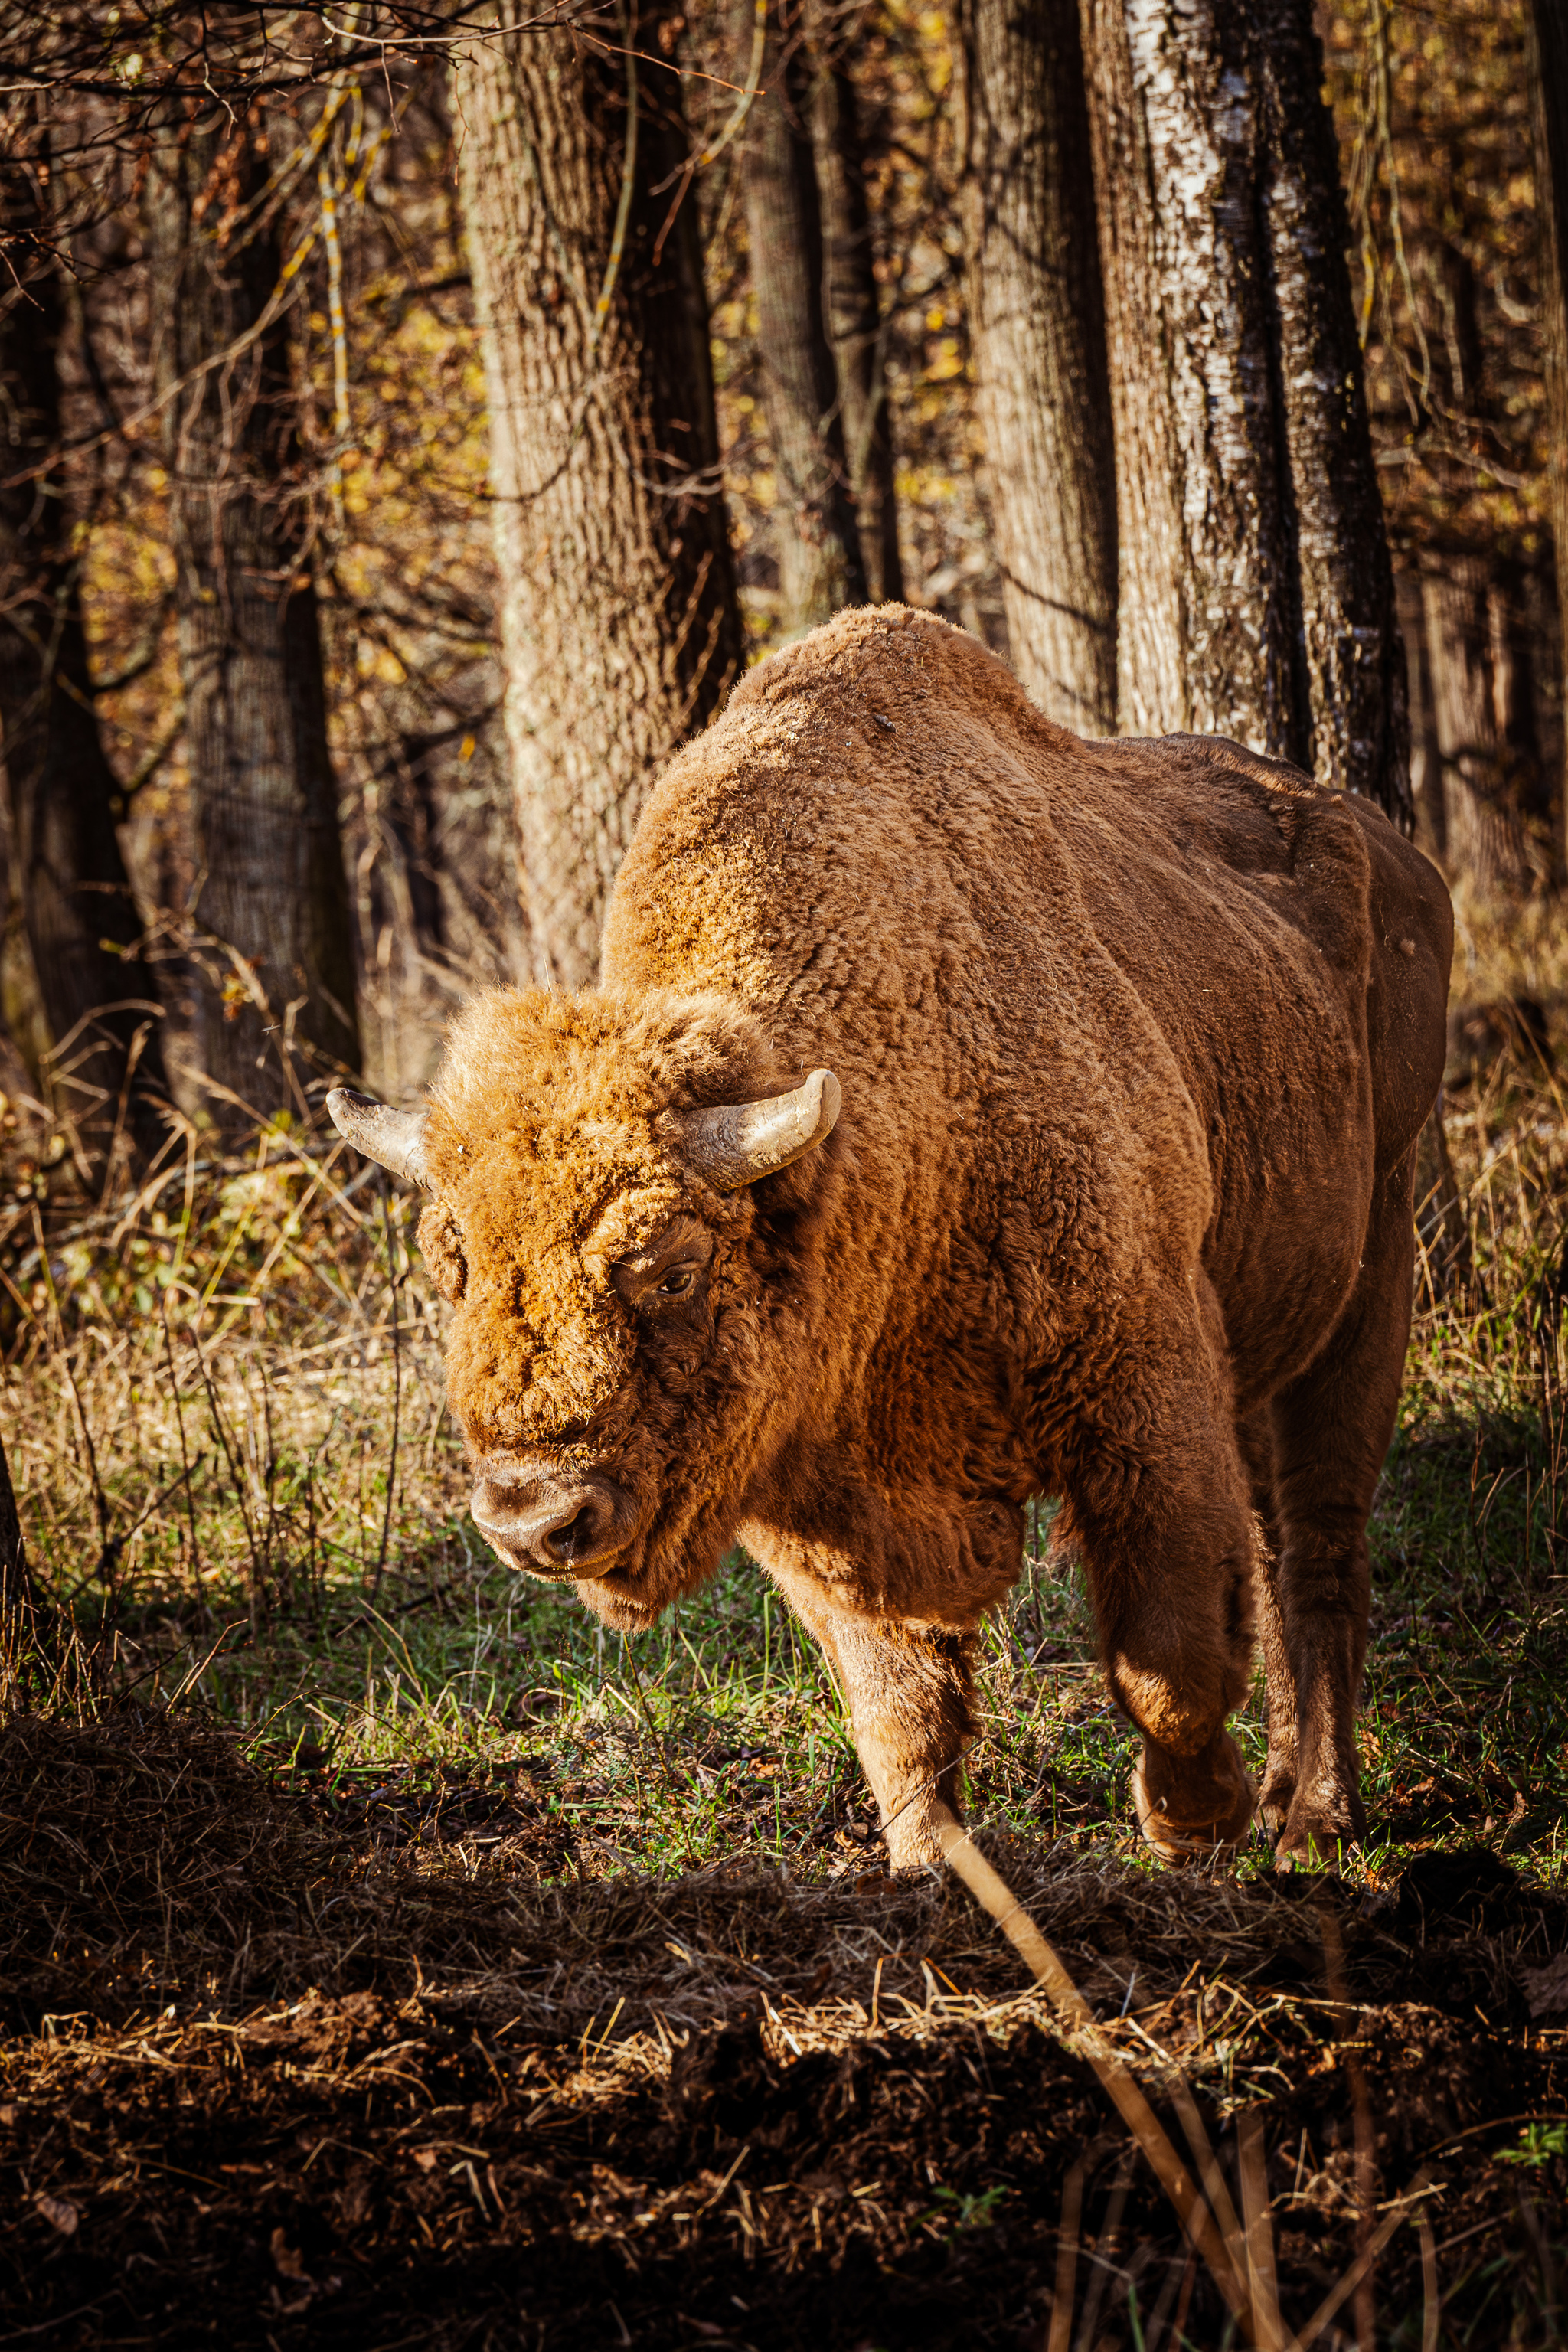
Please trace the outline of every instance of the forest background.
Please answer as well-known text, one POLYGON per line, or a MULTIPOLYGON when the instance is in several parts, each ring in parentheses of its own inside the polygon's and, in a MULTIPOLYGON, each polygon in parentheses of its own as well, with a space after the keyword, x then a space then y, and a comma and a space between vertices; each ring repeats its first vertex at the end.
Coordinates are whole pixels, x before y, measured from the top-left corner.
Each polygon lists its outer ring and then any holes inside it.
MULTIPOLYGON (((11 1112, 85 1179, 110 1128, 134 1142, 125 1055, 200 1125, 300 1108, 337 1065, 400 1099, 431 1075, 444 1016, 479 978, 590 978, 603 895, 659 761, 719 704, 737 665, 859 595, 900 593, 984 637, 1053 714, 1088 732, 1210 725, 1310 761, 1310 728, 1278 720, 1279 680, 1223 643, 1170 653, 1197 683, 1162 695, 1139 563, 1194 566, 1128 499, 1129 457, 1110 430, 1140 400, 1136 310, 1180 312, 1180 253, 1154 286, 1115 284, 1117 160, 1103 152, 1109 21, 1055 1, 1027 15, 795 0, 782 11, 553 9, 500 42, 483 10, 12 10, 0 349, 13 472, 0 494, 0 694, 9 753, 4 991, 11 1112)), ((1345 254, 1404 654, 1376 577, 1366 593, 1383 747, 1353 775, 1320 729, 1318 771, 1379 794, 1479 898, 1524 908, 1514 935, 1545 940, 1563 868, 1562 659, 1552 523, 1552 207, 1536 208, 1536 149, 1549 135, 1525 2, 1351 0, 1317 19, 1343 187, 1322 191, 1345 254)), ((1144 110, 1145 171, 1178 182, 1213 74, 1235 73, 1243 126, 1215 134, 1216 172, 1245 177, 1281 105, 1310 127, 1318 75, 1271 93, 1262 51, 1311 37, 1308 10, 1273 6, 1148 16, 1144 37, 1185 44, 1193 107, 1165 152, 1144 110)), ((1245 406, 1279 352, 1247 352, 1245 235, 1205 288, 1245 406)), ((1267 517, 1238 522, 1216 558, 1268 574, 1267 517)), ((1174 455, 1176 500, 1258 494, 1174 455)), ((1331 520, 1356 563, 1376 574, 1375 524, 1350 510, 1331 520)), ((1275 628, 1263 595, 1231 616, 1238 646, 1275 628)))

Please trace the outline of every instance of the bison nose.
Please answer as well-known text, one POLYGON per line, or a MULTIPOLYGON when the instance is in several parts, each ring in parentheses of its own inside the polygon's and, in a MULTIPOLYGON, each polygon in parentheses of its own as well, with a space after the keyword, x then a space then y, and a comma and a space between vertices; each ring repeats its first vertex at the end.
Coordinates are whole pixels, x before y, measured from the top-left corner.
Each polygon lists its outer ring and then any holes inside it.
POLYGON ((537 1484, 481 1478, 474 1487, 471 1514, 481 1533, 523 1564, 550 1575, 571 1574, 585 1569, 614 1552, 621 1529, 623 1496, 605 1479, 545 1487, 537 1484))

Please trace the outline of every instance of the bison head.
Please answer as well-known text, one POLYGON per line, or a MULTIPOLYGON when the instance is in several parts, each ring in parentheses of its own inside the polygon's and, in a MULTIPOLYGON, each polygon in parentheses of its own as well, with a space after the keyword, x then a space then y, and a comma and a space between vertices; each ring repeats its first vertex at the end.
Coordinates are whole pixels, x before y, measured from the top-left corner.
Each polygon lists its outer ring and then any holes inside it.
POLYGON ((428 1193, 419 1236, 432 1280, 455 1308, 447 1346, 447 1391, 475 1470, 472 1517, 493 1549, 513 1567, 551 1580, 569 1580, 609 1623, 633 1631, 707 1575, 730 1535, 779 1399, 783 1331, 817 1285, 803 1263, 820 1222, 805 1214, 821 1167, 808 1157, 833 1129, 841 1097, 832 1072, 817 1069, 792 1087, 752 1022, 722 999, 663 996, 637 1000, 495 990, 477 999, 455 1026, 428 1110, 401 1113, 341 1088, 327 1098, 338 1129, 363 1153, 428 1193))

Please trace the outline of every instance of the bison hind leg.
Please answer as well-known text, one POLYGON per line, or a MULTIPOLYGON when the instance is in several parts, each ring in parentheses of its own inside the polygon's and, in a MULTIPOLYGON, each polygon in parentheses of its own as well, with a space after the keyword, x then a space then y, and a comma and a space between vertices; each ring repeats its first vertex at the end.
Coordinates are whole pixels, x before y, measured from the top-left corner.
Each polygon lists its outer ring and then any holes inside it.
POLYGON ((1397 1167, 1380 1175, 1355 1288, 1325 1349, 1306 1373, 1271 1401, 1275 1500, 1280 1538, 1275 1576, 1282 1642, 1294 1690, 1296 1725, 1293 1785, 1273 1791, 1275 1814, 1283 1811, 1276 1852, 1280 1865, 1331 1863, 1365 1836, 1366 1813, 1360 1791, 1355 1718, 1368 1634, 1371 1569, 1365 1531, 1376 1486, 1394 1430, 1409 1323, 1414 1260, 1413 1150, 1397 1167))

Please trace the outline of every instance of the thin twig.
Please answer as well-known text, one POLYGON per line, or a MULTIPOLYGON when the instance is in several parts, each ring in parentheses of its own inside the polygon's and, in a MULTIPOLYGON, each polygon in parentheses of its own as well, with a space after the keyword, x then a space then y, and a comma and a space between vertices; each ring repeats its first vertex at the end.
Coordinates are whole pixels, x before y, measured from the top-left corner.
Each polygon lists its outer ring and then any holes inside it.
POLYGON ((1151 2165, 1226 2303, 1246 2332, 1254 2334, 1247 2288, 1220 2237, 1214 2219, 1137 2082, 1120 2057, 1104 2044, 1088 2005, 1053 1948, 944 1805, 932 1807, 932 1828, 945 1859, 1014 1944, 1054 2002, 1081 2035, 1084 2053, 1151 2165))

